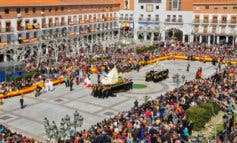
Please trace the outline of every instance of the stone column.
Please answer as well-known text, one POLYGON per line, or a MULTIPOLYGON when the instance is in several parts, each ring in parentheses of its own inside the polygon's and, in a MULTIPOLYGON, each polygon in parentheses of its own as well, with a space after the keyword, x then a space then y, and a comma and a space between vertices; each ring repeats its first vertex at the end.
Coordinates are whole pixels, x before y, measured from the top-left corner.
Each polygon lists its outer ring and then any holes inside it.
POLYGON ((144 32, 144 39, 142 40, 146 41, 147 39, 147 34, 148 33, 144 32))
POLYGON ((217 35, 216 43, 219 44, 220 37, 218 36, 217 35))
POLYGON ((227 35, 226 37, 226 43, 230 42, 229 41, 229 37, 227 35))
POLYGON ((199 38, 199 43, 202 43, 202 35, 200 35, 199 38))
POLYGON ((4 62, 7 62, 7 54, 4 54, 4 62))
POLYGON ((209 34, 208 36, 208 45, 210 45, 211 40, 211 36, 209 34))
POLYGON ((189 38, 189 43, 194 42, 194 35, 190 35, 189 38))
POLYGON ((182 40, 183 44, 185 41, 185 35, 183 33, 182 40))

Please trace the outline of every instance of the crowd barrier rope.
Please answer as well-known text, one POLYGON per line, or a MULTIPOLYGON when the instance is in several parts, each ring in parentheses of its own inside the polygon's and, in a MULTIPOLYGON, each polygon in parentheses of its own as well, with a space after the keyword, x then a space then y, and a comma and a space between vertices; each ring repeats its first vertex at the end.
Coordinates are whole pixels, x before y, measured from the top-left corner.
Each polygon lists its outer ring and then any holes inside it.
MULTIPOLYGON (((9 92, 6 95, 0 94, 0 99, 2 99, 16 96, 28 93, 35 91, 35 89, 37 85, 41 86, 45 86, 45 83, 43 82, 39 82, 31 86, 20 90, 9 92)), ((169 54, 171 55, 162 56, 158 58, 153 59, 146 61, 139 61, 139 64, 152 64, 157 62, 158 61, 163 61, 169 59, 173 59, 188 60, 189 58, 188 56, 182 55, 177 55, 169 54)), ((213 59, 210 57, 200 57, 196 56, 195 55, 194 60, 199 61, 212 62, 213 59)), ((60 78, 60 79, 53 80, 53 85, 60 84, 64 82, 64 78, 60 78)), ((223 65, 224 64, 226 63, 237 64, 237 60, 229 60, 231 61, 222 60, 223 65)), ((90 68, 90 71, 93 73, 98 73, 98 69, 96 68, 90 68)), ((103 66, 100 68, 103 70, 106 68, 103 66)), ((134 61, 128 61, 134 63, 137 61, 132 60, 134 61)), ((220 60, 220 59, 218 59, 217 61, 219 64, 220 60)))

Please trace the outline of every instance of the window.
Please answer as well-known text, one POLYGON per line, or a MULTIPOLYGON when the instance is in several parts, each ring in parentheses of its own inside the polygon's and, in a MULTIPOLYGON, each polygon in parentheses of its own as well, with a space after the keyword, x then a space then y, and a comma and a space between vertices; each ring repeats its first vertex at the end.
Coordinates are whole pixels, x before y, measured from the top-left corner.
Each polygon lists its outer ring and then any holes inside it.
POLYGON ((159 6, 156 6, 156 9, 159 9, 159 6))
POLYGON ((34 14, 36 12, 36 8, 34 8, 32 10, 34 14))
POLYGON ((18 15, 21 11, 21 9, 19 8, 17 8, 17 13, 18 15))
POLYGON ((146 12, 153 12, 153 5, 151 4, 147 4, 146 7, 146 12))
POLYGON ((51 12, 52 10, 50 7, 48 11, 51 12))
POLYGON ((226 10, 228 8, 226 6, 222 8, 226 10))
POLYGON ((141 9, 144 9, 144 6, 141 6, 141 9))
POLYGON ((45 12, 45 8, 42 8, 42 12, 45 12))
POLYGON ((64 7, 61 7, 61 11, 64 11, 64 7))
POLYGON ((56 13, 58 10, 57 6, 55 9, 56 13))
POLYGON ((181 0, 170 0, 169 5, 170 3, 170 10, 180 10, 181 6, 181 0))
POLYGON ((4 12, 5 10, 5 14, 9 14, 9 9, 5 9, 4 12))
POLYGON ((209 9, 209 6, 205 6, 205 9, 209 9))
POLYGON ((222 17, 222 21, 226 21, 227 19, 227 17, 222 17))
POLYGON ((178 7, 178 0, 173 0, 172 5, 172 9, 177 9, 178 7))
POLYGON ((216 6, 214 6, 214 9, 217 10, 219 8, 216 6))
POLYGON ((237 6, 233 6, 233 9, 237 10, 237 6))
POLYGON ((29 11, 29 9, 27 8, 25 8, 25 13, 28 13, 29 11))

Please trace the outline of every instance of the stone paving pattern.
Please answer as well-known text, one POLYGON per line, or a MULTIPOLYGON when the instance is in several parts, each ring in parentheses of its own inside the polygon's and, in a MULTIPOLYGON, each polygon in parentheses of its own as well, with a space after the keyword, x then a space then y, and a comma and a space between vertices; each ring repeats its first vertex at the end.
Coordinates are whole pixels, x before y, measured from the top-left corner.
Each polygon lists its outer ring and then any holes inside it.
MULTIPOLYGON (((155 67, 149 65, 142 68, 139 72, 133 71, 129 73, 123 74, 123 76, 133 79, 134 83, 145 84, 149 87, 142 89, 134 89, 126 92, 118 93, 116 97, 110 97, 106 99, 100 99, 90 96, 91 89, 84 86, 83 85, 75 86, 73 91, 69 91, 69 88, 65 88, 65 84, 55 86, 55 90, 51 92, 43 93, 38 97, 34 97, 34 93, 31 93, 24 96, 25 109, 20 109, 19 97, 15 97, 3 100, 4 104, 0 108, 0 123, 5 125, 14 131, 16 131, 25 135, 45 141, 46 139, 42 122, 44 117, 47 117, 50 121, 54 120, 58 125, 62 117, 63 117, 67 114, 73 119, 73 113, 76 109, 83 115, 84 121, 83 126, 79 129, 87 129, 98 122, 106 118, 113 116, 119 112, 128 110, 135 104, 133 104, 136 99, 139 101, 139 104, 143 103, 143 99, 145 95, 154 98, 169 90, 172 90, 178 86, 172 82, 172 76, 177 73, 185 75, 186 80, 192 80, 195 76, 196 71, 199 67, 203 67, 203 77, 207 77, 211 75, 216 71, 216 67, 215 67, 209 63, 194 62, 179 60, 167 60, 159 63, 160 67, 170 69, 169 78, 159 83, 145 82, 145 73, 155 67), (186 67, 188 62, 191 64, 190 72, 186 72, 186 67)), ((96 84, 96 76, 92 75, 92 82, 96 84)))

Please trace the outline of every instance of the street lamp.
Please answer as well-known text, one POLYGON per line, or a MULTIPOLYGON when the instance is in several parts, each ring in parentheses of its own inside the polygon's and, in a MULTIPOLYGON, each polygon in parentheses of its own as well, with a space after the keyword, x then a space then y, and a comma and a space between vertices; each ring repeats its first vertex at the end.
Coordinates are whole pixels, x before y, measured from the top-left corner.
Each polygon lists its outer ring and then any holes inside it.
MULTIPOLYGON (((172 77, 173 79, 173 83, 176 84, 177 89, 180 83, 180 75, 178 73, 176 74, 172 77)), ((177 101, 178 103, 179 97, 177 96, 180 96, 178 94, 176 95, 177 101)))
POLYGON ((57 126, 55 122, 53 120, 51 126, 47 118, 44 118, 43 122, 45 129, 46 134, 49 140, 54 139, 55 142, 57 142, 59 138, 66 139, 71 137, 72 133, 71 127, 73 126, 75 130, 75 135, 76 133, 76 129, 77 127, 81 127, 83 123, 84 118, 80 115, 78 111, 75 111, 74 116, 74 121, 72 122, 71 123, 69 115, 67 115, 63 118, 61 120, 59 128, 57 126))
POLYGON ((74 114, 74 121, 72 121, 71 123, 70 118, 67 114, 66 117, 64 119, 65 123, 67 126, 67 128, 66 128, 69 134, 70 134, 71 130, 70 132, 72 125, 74 127, 75 135, 76 133, 76 129, 77 127, 81 127, 83 123, 84 118, 80 115, 78 111, 76 110, 74 114))

